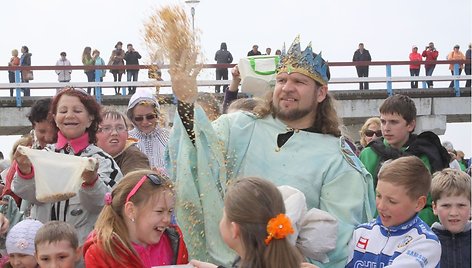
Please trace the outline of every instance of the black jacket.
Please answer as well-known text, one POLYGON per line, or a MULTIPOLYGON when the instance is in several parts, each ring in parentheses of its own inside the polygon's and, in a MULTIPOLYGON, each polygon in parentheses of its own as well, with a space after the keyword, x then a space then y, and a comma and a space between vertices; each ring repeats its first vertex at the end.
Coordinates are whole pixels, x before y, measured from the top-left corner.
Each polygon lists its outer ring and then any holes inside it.
POLYGON ((127 51, 125 54, 124 59, 126 61, 126 65, 138 65, 139 63, 139 59, 141 59, 141 55, 136 51, 132 51, 132 52, 127 51))
POLYGON ((457 234, 453 234, 446 230, 442 225, 438 223, 434 223, 432 227, 432 231, 437 235, 440 241, 442 250, 440 264, 441 267, 450 268, 459 268, 470 267, 471 261, 471 227, 469 222, 467 226, 465 231, 457 234))

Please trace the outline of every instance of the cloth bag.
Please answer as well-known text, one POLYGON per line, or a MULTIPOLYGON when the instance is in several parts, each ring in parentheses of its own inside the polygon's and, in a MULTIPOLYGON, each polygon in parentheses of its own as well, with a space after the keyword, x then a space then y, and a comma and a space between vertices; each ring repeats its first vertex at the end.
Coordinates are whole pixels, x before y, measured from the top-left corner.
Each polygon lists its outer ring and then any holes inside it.
POLYGON ((17 146, 20 153, 27 156, 31 162, 34 168, 36 193, 36 199, 41 202, 47 203, 63 201, 75 196, 80 188, 82 181, 81 175, 86 170, 94 171, 97 162, 96 158, 82 157, 58 153, 45 150, 37 150, 22 146, 17 146))
POLYGON ((249 57, 240 59, 238 66, 242 81, 241 84, 241 92, 247 93, 255 97, 263 97, 268 91, 272 90, 275 86, 276 67, 279 61, 279 56, 261 55, 263 56, 249 56, 249 57))
POLYGON ((278 187, 283 197, 286 210, 286 214, 290 219, 295 233, 291 235, 287 238, 292 244, 296 246, 303 256, 326 264, 329 260, 327 253, 336 248, 337 230, 337 220, 327 212, 316 208, 307 210, 305 195, 297 189, 286 185, 278 187))

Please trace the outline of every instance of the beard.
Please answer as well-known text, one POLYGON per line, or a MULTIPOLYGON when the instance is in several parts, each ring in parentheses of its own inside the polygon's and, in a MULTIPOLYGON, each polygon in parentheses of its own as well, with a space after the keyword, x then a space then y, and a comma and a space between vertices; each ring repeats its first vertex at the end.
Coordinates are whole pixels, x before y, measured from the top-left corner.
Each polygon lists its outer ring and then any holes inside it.
POLYGON ((281 120, 286 121, 294 121, 302 118, 306 116, 315 110, 317 105, 315 104, 309 108, 305 109, 298 109, 282 110, 280 106, 277 105, 277 106, 273 104, 273 107, 275 116, 281 120))

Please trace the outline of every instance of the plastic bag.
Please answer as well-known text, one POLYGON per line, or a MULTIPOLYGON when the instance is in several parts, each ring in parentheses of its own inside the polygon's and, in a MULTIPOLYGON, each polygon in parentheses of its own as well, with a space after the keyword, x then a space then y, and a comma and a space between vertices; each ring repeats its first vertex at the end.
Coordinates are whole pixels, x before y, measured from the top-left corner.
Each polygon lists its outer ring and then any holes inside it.
POLYGON ((41 202, 48 203, 66 200, 76 195, 81 186, 82 180, 81 175, 86 170, 94 171, 97 161, 95 158, 91 158, 75 156, 43 150, 37 150, 22 146, 18 146, 19 153, 26 155, 29 159, 34 167, 36 192, 36 199, 41 202))
POLYGON ((279 56, 266 56, 252 56, 245 58, 240 59, 238 66, 242 81, 241 84, 241 92, 248 93, 256 97, 263 97, 267 91, 272 90, 275 86, 276 67, 279 61, 279 56))

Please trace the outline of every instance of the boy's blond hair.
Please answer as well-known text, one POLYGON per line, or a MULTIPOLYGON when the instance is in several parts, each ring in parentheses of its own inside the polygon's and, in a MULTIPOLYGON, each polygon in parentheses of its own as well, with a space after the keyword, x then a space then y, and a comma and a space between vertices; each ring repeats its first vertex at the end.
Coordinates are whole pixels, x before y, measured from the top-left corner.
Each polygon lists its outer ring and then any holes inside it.
POLYGON ((36 234, 35 239, 35 248, 38 253, 38 245, 45 243, 51 243, 63 241, 68 241, 73 249, 75 250, 79 247, 78 240, 78 236, 76 231, 74 227, 69 224, 65 222, 59 221, 50 221, 45 224, 40 228, 36 234))
POLYGON ((386 161, 380 170, 378 176, 378 180, 402 186, 406 189, 406 194, 413 200, 415 200, 422 196, 426 197, 430 190, 431 184, 431 176, 429 171, 424 164, 421 159, 415 156, 405 156, 391 161, 386 161))
POLYGON ((466 173, 462 171, 456 169, 446 168, 441 171, 435 172, 433 175, 431 190, 432 201, 437 202, 441 197, 465 195, 469 201, 471 197, 471 177, 466 173))

